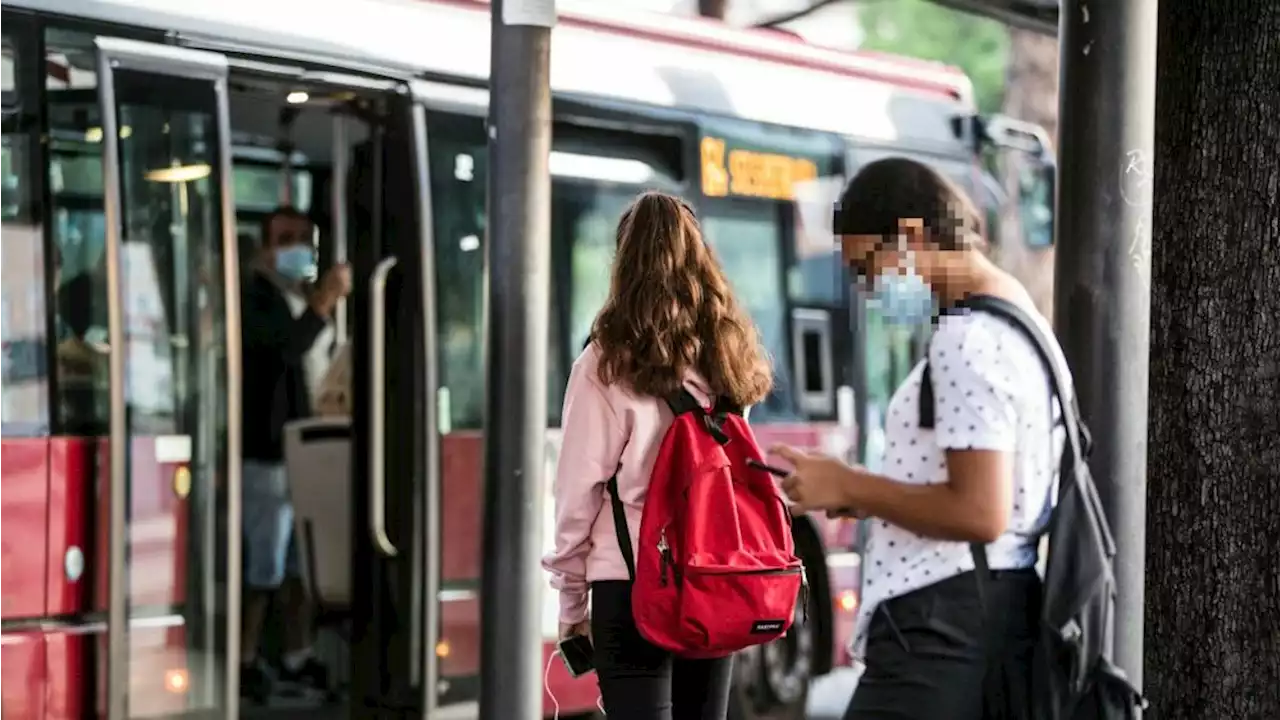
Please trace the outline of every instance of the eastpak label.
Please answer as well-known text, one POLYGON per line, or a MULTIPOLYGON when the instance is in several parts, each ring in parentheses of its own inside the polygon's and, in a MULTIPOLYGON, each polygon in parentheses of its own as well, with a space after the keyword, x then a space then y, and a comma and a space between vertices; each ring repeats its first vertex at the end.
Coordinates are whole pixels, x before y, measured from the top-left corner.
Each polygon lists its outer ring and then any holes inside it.
POLYGON ((785 621, 781 620, 762 620, 753 624, 751 630, 751 634, 773 634, 781 631, 785 625, 785 621))

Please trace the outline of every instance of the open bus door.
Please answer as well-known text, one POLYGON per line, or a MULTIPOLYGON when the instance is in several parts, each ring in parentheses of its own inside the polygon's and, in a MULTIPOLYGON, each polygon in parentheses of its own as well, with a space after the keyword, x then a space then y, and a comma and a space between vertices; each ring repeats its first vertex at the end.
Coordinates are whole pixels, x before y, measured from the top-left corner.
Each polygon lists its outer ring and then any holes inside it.
MULTIPOLYGON (((109 443, 101 492, 103 543, 110 553, 101 590, 108 610, 105 652, 97 654, 96 695, 99 714, 114 720, 140 716, 237 717, 239 710, 241 571, 241 343, 239 253, 231 176, 229 74, 246 63, 219 53, 100 36, 95 42, 103 148, 108 316, 109 443), (173 602, 158 608, 149 589, 159 582, 173 602)), ((344 319, 352 341, 351 591, 351 718, 423 717, 435 707, 439 553, 439 445, 436 424, 435 271, 431 249, 425 112, 407 82, 333 75, 250 63, 253 72, 291 81, 350 86, 375 100, 368 154, 343 160, 352 172, 347 209, 366 214, 349 226, 354 288, 344 319)))
POLYGON ((425 109, 411 88, 405 86, 402 93, 387 97, 383 122, 353 162, 354 214, 367 220, 368 235, 349 239, 355 280, 351 304, 353 426, 352 509, 352 718, 423 717, 435 707, 437 696, 436 642, 439 626, 440 489, 437 414, 436 298, 425 109))
POLYGON ((95 42, 103 152, 108 328, 109 437, 106 482, 100 485, 109 560, 106 568, 107 652, 98 656, 98 710, 112 720, 137 716, 235 712, 239 654, 236 646, 239 602, 239 298, 230 171, 226 59, 221 55, 101 36, 95 42), (154 601, 156 585, 172 604, 161 606, 154 601), (224 549, 218 542, 220 522, 228 542, 224 549))

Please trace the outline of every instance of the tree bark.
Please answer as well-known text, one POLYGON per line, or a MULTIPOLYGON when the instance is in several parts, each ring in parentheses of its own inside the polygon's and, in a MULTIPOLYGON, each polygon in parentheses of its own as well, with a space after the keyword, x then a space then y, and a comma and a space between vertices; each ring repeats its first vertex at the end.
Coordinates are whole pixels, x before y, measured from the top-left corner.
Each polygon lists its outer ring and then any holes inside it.
POLYGON ((703 17, 725 20, 728 4, 727 0, 698 0, 698 14, 703 17))
POLYGON ((1159 19, 1152 271, 1145 677, 1152 708, 1148 716, 1168 720, 1280 718, 1280 200, 1280 4, 1272 0, 1187 0, 1161 4, 1159 19))
MULTIPOLYGON (((1027 30, 1012 28, 1010 32, 1010 51, 1002 113, 1044 127, 1051 137, 1056 138, 1058 94, 1058 43, 1056 38, 1027 30)), ((1047 317, 1053 318, 1054 253, 1052 248, 1039 249, 1026 247, 1021 230, 1018 199, 1018 181, 1021 163, 1016 153, 1004 153, 1001 181, 1009 200, 1000 211, 1000 237, 995 239, 997 263, 1020 280, 1028 290, 1040 311, 1047 317)))

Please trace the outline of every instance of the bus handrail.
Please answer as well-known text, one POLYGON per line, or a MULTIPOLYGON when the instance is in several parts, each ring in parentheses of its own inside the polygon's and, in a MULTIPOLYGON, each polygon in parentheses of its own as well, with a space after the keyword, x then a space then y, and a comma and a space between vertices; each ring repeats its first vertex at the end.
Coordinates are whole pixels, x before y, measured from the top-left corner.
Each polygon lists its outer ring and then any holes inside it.
POLYGON ((386 319, 386 290, 388 275, 397 262, 396 257, 386 257, 375 267, 370 280, 371 296, 370 315, 371 351, 370 384, 369 523, 374 547, 385 557, 394 557, 399 552, 387 535, 385 512, 386 497, 385 480, 385 391, 386 357, 385 323, 386 319))

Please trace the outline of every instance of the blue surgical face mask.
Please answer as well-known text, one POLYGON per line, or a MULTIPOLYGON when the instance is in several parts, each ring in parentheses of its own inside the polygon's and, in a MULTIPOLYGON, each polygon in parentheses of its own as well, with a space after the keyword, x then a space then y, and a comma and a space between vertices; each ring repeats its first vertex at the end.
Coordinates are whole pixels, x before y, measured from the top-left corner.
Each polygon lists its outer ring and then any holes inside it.
POLYGON ((895 325, 915 325, 922 324, 932 318, 934 306, 933 294, 928 284, 917 273, 909 263, 906 267, 885 270, 876 277, 872 291, 872 301, 887 323, 895 325))
POLYGON ((278 249, 275 254, 275 268, 278 273, 285 278, 294 281, 304 280, 312 276, 315 270, 315 262, 313 249, 305 245, 295 245, 278 249))

